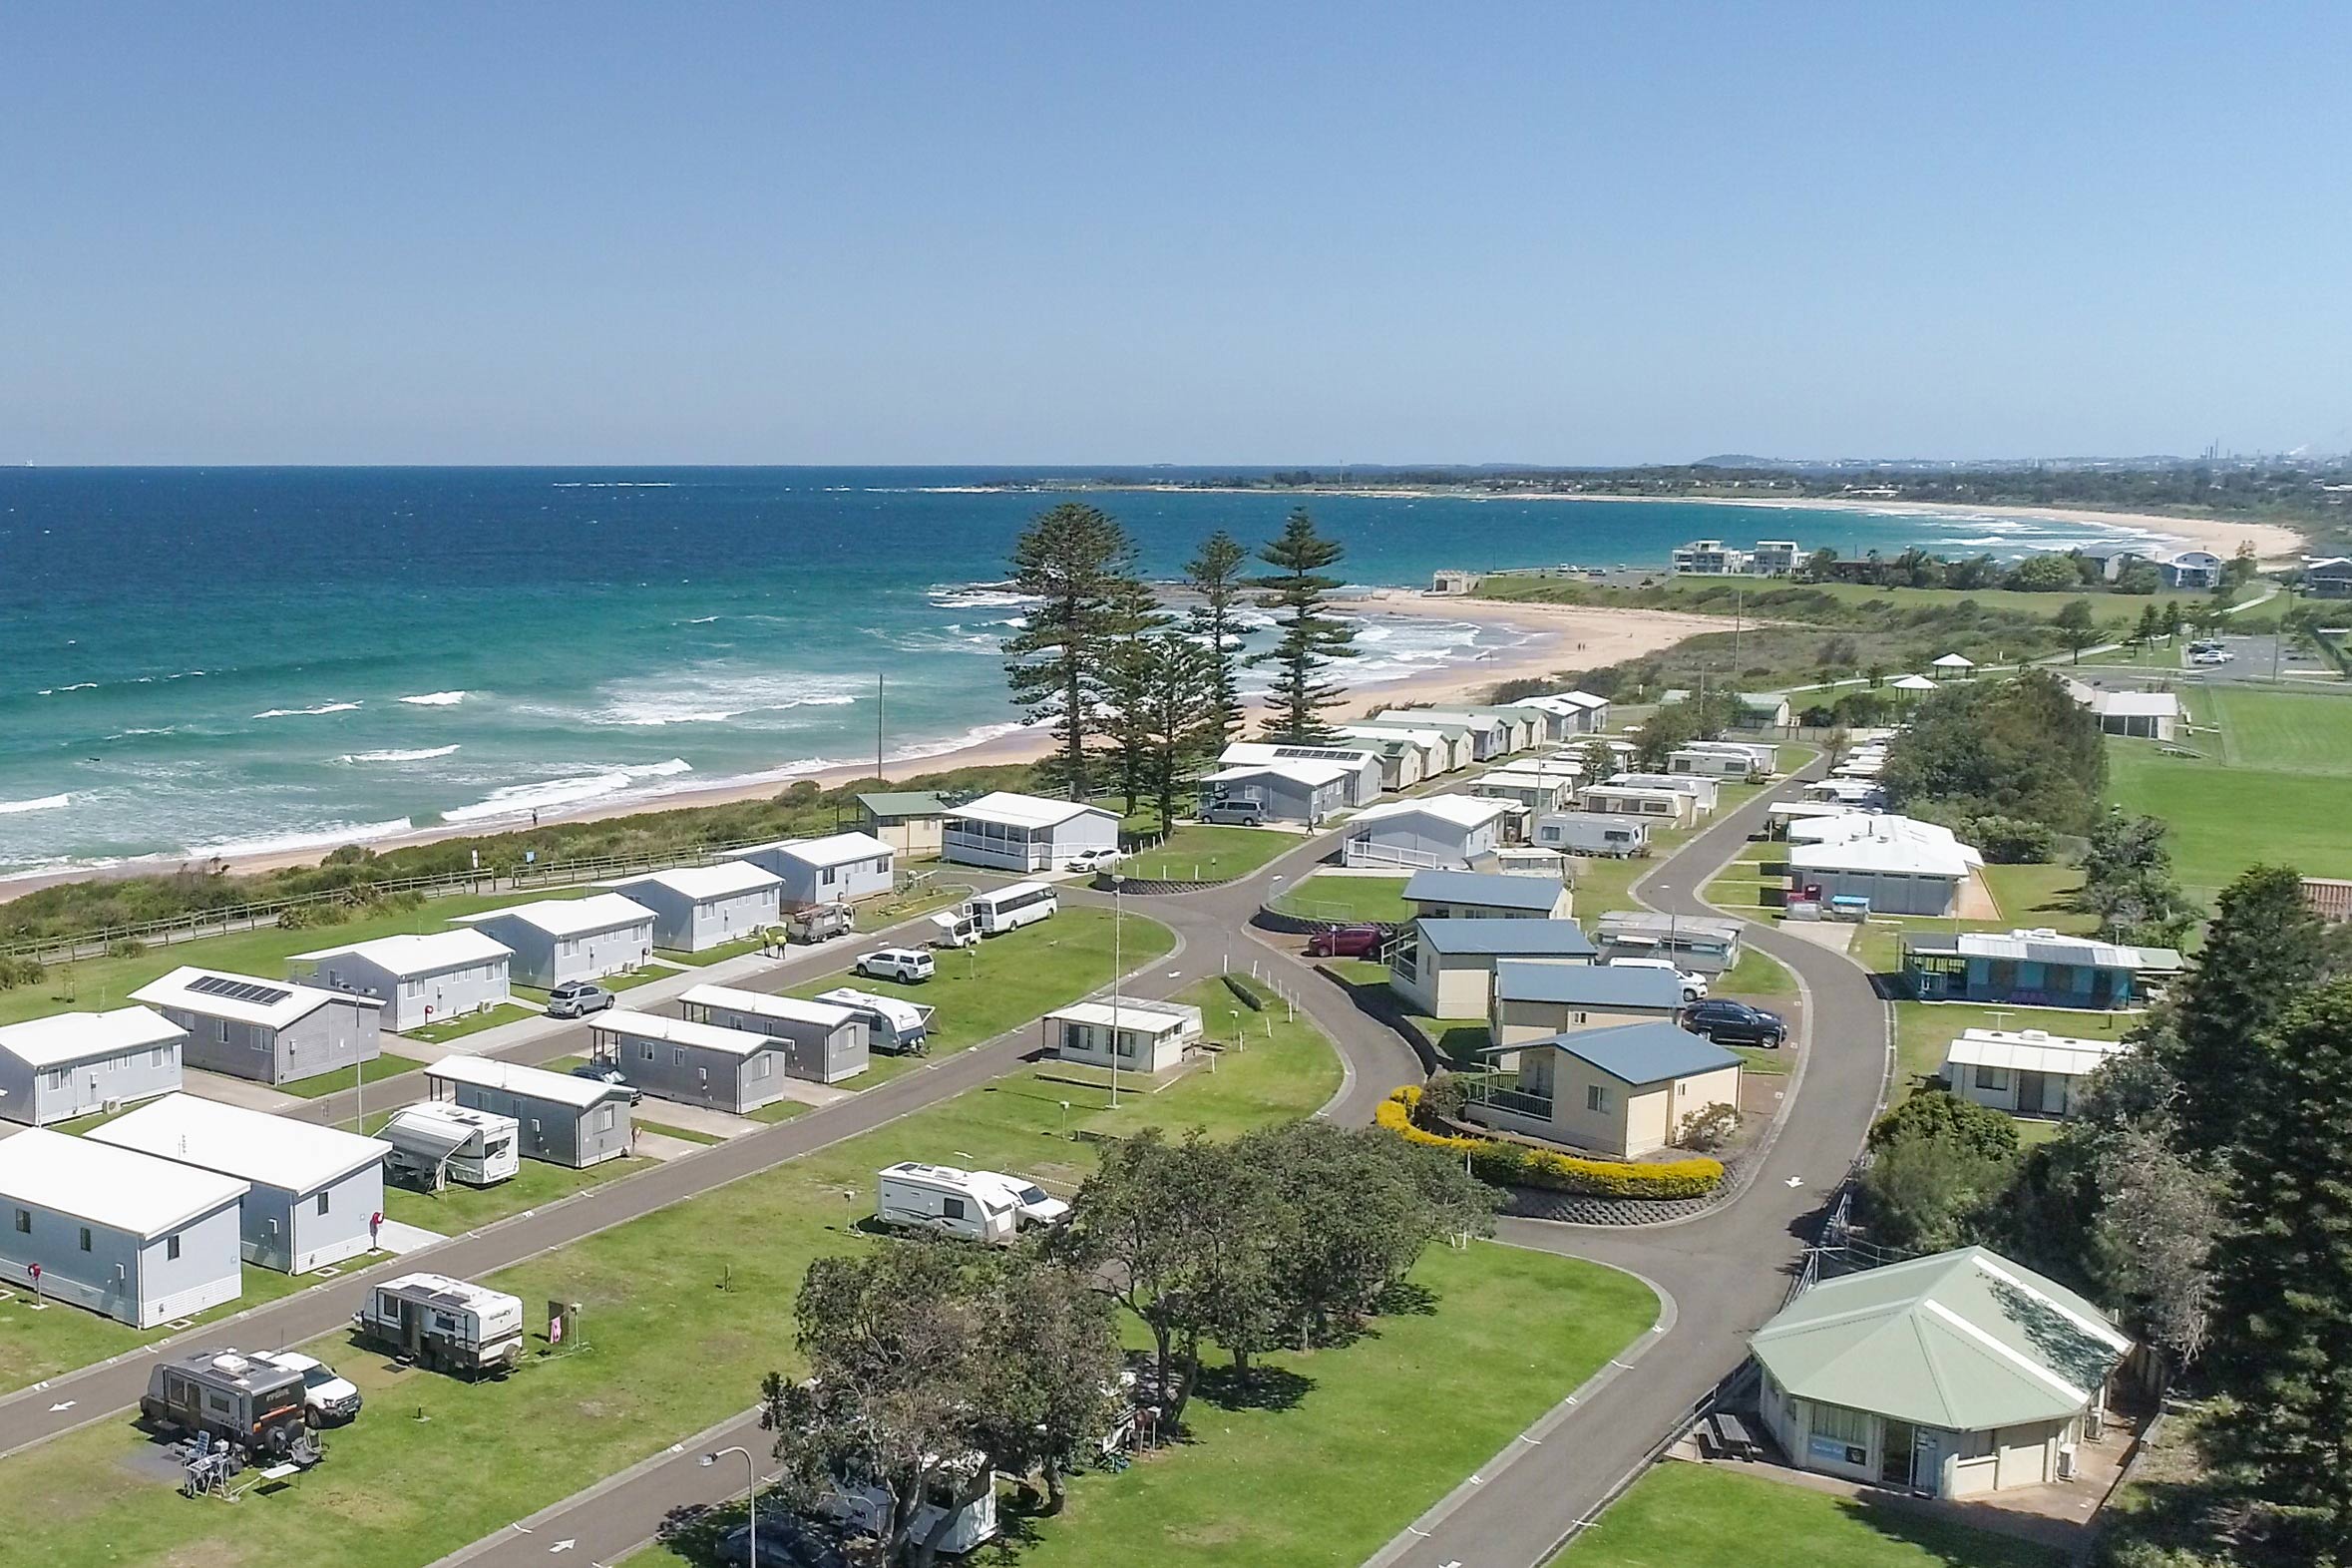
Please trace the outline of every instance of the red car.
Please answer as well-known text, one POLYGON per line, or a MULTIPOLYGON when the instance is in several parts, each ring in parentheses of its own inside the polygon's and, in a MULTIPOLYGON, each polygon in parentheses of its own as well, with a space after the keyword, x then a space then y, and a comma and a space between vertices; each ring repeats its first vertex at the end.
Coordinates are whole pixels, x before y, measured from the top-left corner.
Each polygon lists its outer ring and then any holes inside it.
POLYGON ((1309 957, 1376 958, 1384 941, 1384 933, 1380 927, 1372 925, 1357 925, 1322 929, 1310 935, 1307 951, 1309 957))

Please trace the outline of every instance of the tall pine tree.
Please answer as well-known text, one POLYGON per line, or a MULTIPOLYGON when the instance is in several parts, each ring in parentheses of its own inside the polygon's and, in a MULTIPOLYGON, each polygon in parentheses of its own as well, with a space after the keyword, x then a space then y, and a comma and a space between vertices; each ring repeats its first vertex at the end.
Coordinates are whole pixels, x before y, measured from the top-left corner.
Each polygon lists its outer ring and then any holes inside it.
POLYGON ((2220 1302, 2208 1360, 2219 1381, 2236 1398, 2215 1413, 2209 1430, 2218 1455, 2243 1469, 2254 1495, 2278 1511, 2297 1537, 2297 1559, 2324 1568, 2352 1566, 2352 984, 2339 983, 2311 992, 2291 1006, 2264 1044, 2259 1072, 2239 1086, 2250 1098, 2249 1121, 2259 1131, 2236 1149, 2233 1225, 2216 1250, 2220 1302))
POLYGON ((1129 578, 1115 587, 1108 601, 1109 636, 1106 650, 1105 721, 1127 817, 1132 816, 1149 777, 1153 749, 1145 711, 1147 683, 1156 657, 1151 645, 1155 635, 1174 623, 1174 617, 1162 609, 1152 588, 1139 579, 1129 578))
POLYGON ((1016 541, 1011 562, 1015 587, 1040 600, 1003 644, 1009 688, 1030 723, 1050 723, 1057 734, 1057 750, 1040 765, 1047 778, 1073 800, 1085 799, 1091 782, 1087 740, 1103 730, 1104 691, 1109 672, 1108 649, 1119 625, 1113 604, 1132 578, 1132 543, 1115 519, 1090 506, 1067 502, 1040 514, 1016 541))
POLYGON ((1174 823, 1179 786, 1195 767, 1221 750, 1224 736, 1215 699, 1210 651, 1189 635, 1163 630, 1143 639, 1132 680, 1123 687, 1121 698, 1138 764, 1140 787, 1148 791, 1164 828, 1174 823))
POLYGON ((2268 1032, 2295 997, 2320 978, 2324 952, 2324 926, 2303 904, 2297 872, 2287 867, 2259 866, 2244 873, 2218 896, 2216 917, 2181 993, 2170 1030, 2159 1038, 2165 1061, 2182 1085, 2178 1114, 2182 1146, 2209 1159, 2221 1156, 2257 1129, 2266 1137, 2271 1130, 2258 1116, 2246 1091, 2264 1072, 2268 1032))
POLYGON ((1219 529, 1203 542, 1198 554, 1184 568, 1186 582, 1200 597, 1190 616, 1191 629, 1201 638, 1211 659, 1219 741, 1231 739, 1241 730, 1242 714, 1238 685, 1240 630, 1235 616, 1248 583, 1243 575, 1249 559, 1246 549, 1228 533, 1219 529))
POLYGON ((1263 593, 1259 605, 1277 612, 1279 635, 1275 647, 1258 657, 1278 670, 1266 726, 1269 738, 1292 744, 1320 743, 1333 733, 1321 714, 1345 698, 1344 690, 1323 678, 1332 660, 1347 655, 1354 647, 1355 628, 1329 613, 1330 600, 1343 582, 1324 573, 1346 554, 1340 542, 1321 536, 1304 508, 1293 510, 1280 537, 1260 550, 1259 560, 1276 570, 1252 581, 1263 593))

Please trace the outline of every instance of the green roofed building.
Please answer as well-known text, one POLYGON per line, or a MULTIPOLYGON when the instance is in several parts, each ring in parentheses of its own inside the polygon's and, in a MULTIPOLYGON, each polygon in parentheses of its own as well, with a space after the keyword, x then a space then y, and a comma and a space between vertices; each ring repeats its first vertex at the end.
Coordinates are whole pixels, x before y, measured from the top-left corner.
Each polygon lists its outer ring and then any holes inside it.
POLYGON ((945 816, 948 809, 932 792, 866 792, 856 796, 863 831, 891 846, 902 859, 923 856, 937 856, 942 852, 945 816))
POLYGON ((1984 1248, 1968 1248, 1825 1281, 1802 1293, 1754 1336, 1751 1349, 1763 1372, 1762 1413, 1765 1425, 1791 1462, 1808 1470, 1954 1498, 2066 1480, 2087 1428, 2104 1418, 2106 1384, 2134 1344, 2105 1314, 2078 1295, 1984 1248))

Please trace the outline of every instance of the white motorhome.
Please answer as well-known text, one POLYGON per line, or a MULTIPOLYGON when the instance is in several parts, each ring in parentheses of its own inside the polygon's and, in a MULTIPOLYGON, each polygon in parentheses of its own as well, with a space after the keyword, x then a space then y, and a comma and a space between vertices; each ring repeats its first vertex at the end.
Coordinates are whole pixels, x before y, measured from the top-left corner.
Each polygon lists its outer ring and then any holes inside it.
POLYGON ((358 1336, 428 1368, 470 1377, 509 1372, 521 1360, 523 1349, 523 1307, 519 1298, 446 1276, 419 1272, 376 1285, 353 1320, 358 1336))
POLYGON ((1052 887, 1042 883, 1024 882, 975 895, 966 907, 983 937, 998 935, 1053 916, 1058 910, 1057 895, 1052 887))
POLYGON ((449 1180, 477 1188, 494 1185, 518 1175, 520 1159, 520 1123, 515 1117, 448 1102, 422 1102, 396 1111, 378 1135, 394 1147, 386 1162, 389 1173, 433 1192, 449 1180))
POLYGON ((869 1048, 895 1054, 924 1054, 927 1048, 929 1027, 937 1009, 929 1005, 844 986, 821 992, 812 999, 854 1011, 867 1025, 869 1048))
POLYGON ((996 1245, 1010 1245, 1018 1231, 1019 1217, 1015 1204, 993 1181, 960 1168, 906 1161, 887 1167, 878 1173, 877 1220, 886 1227, 920 1230, 996 1245))

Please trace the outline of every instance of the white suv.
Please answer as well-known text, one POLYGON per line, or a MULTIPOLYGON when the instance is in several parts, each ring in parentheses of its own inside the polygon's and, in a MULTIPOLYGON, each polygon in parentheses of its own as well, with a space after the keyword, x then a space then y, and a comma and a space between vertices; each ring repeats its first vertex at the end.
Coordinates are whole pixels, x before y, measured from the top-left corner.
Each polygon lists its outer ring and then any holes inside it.
POLYGON ((861 955, 851 967, 853 973, 863 977, 891 980, 905 984, 929 980, 936 973, 935 957, 927 951, 901 948, 886 948, 861 955))
POLYGON ((254 1353, 251 1360, 300 1374, 303 1381, 306 1419, 312 1427, 346 1423, 356 1417, 362 1405, 362 1396, 356 1386, 316 1360, 296 1352, 254 1353))
POLYGON ((1607 961, 1609 967, 1651 969, 1667 971, 1676 974, 1681 984, 1683 999, 1686 1003, 1707 997, 1710 988, 1708 980, 1703 976, 1683 970, 1664 958, 1617 958, 1607 961))

